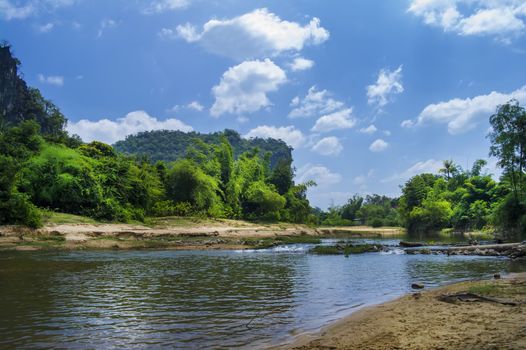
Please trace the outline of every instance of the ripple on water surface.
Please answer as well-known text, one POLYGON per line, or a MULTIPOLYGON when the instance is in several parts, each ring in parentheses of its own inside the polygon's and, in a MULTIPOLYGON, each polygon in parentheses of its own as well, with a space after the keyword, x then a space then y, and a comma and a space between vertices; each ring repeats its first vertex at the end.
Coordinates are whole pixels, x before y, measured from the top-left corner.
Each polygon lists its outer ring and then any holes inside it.
POLYGON ((360 306, 383 301, 405 293, 412 282, 418 280, 432 286, 470 278, 482 278, 497 272, 505 272, 514 268, 507 260, 499 258, 369 253, 347 257, 339 256, 319 256, 307 254, 308 245, 293 245, 259 252, 205 251, 81 252, 23 252, 3 253, 0 259, 0 347, 45 348, 53 347, 78 348, 138 348, 161 346, 196 348, 215 346, 225 348, 264 345, 288 340, 293 332, 314 330, 360 306))

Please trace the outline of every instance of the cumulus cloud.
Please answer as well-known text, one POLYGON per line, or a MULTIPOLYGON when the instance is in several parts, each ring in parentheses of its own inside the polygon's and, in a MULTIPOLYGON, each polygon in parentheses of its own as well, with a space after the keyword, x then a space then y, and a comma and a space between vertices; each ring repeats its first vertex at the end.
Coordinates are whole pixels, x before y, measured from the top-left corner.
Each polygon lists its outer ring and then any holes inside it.
POLYGON ((368 104, 375 105, 379 108, 381 108, 385 106, 393 95, 402 93, 404 90, 401 79, 402 79, 402 66, 399 66, 396 70, 390 71, 387 69, 382 69, 379 73, 376 83, 368 86, 367 89, 368 104))
POLYGON ((361 128, 360 131, 362 133, 369 134, 373 134, 378 130, 374 124, 372 124, 365 128, 361 128))
POLYGON ((68 6, 73 4, 76 0, 34 0, 22 1, 0 0, 0 16, 7 20, 22 20, 32 16, 35 16, 42 12, 51 12, 60 7, 68 6))
POLYGON ((401 123, 403 127, 410 127, 430 123, 436 123, 447 124, 449 133, 452 134, 459 134, 474 128, 482 121, 487 121, 490 115, 494 113, 497 106, 505 103, 512 99, 516 99, 522 104, 526 103, 526 85, 510 93, 492 92, 486 95, 481 95, 471 98, 461 99, 457 98, 444 102, 429 105, 424 108, 415 121, 407 120, 401 123))
POLYGON ((314 65, 314 61, 300 57, 296 57, 290 65, 292 71, 299 71, 311 69, 314 65))
POLYGON ((338 183, 342 180, 342 176, 340 174, 332 172, 332 171, 324 166, 320 165, 314 165, 309 163, 304 166, 299 168, 297 172, 296 179, 297 183, 303 183, 311 180, 316 182, 318 189, 322 189, 338 183))
POLYGON ((258 60, 250 61, 246 61, 236 66, 229 68, 223 75, 219 84, 213 87, 212 91, 215 101, 210 111, 211 115, 217 117, 225 113, 239 114, 246 113, 251 113, 271 105, 271 103, 266 94, 278 90, 279 86, 285 83, 287 79, 285 72, 268 58, 263 61, 258 60))
POLYGON ((38 77, 39 82, 42 83, 57 86, 63 86, 64 84, 64 77, 62 76, 45 76, 42 74, 38 74, 37 79, 38 77))
POLYGON ((312 148, 313 151, 321 155, 328 156, 335 156, 340 154, 343 149, 343 147, 339 139, 336 137, 330 136, 332 137, 326 137, 318 141, 312 148))
POLYGON ((345 107, 345 103, 332 98, 330 93, 326 90, 317 90, 316 86, 312 86, 308 91, 307 95, 303 98, 296 96, 291 102, 291 107, 294 107, 288 115, 290 118, 309 117, 330 113, 345 107))
POLYGON ((68 122, 67 131, 70 133, 79 135, 85 142, 89 142, 96 140, 111 144, 119 140, 123 139, 128 135, 134 134, 142 131, 157 130, 179 130, 187 132, 192 131, 192 127, 177 119, 167 119, 163 121, 149 115, 144 111, 136 111, 128 113, 125 117, 115 120, 103 119, 94 121, 83 119, 77 122, 68 122))
POLYGON ((441 27, 445 32, 453 32, 464 36, 477 35, 492 36, 501 40, 508 41, 512 38, 517 36, 523 34, 526 27, 525 21, 526 17, 526 7, 523 0, 413 0, 410 5, 408 11, 421 18, 425 24, 441 27))
POLYGON ((389 147, 389 144, 383 140, 381 139, 377 139, 370 145, 369 150, 373 152, 381 152, 385 150, 389 147))
POLYGON ((294 148, 297 148, 303 145, 305 141, 305 137, 301 131, 294 128, 294 126, 279 127, 263 125, 255 128, 249 131, 244 137, 247 138, 270 138, 283 140, 285 142, 290 146, 294 148))
POLYGON ((329 32, 321 26, 319 18, 313 18, 308 24, 304 25, 294 22, 283 20, 275 14, 269 12, 265 7, 230 19, 212 19, 205 23, 201 30, 189 23, 177 26, 175 31, 167 29, 172 33, 189 42, 197 42, 206 50, 215 54, 241 60, 263 57, 275 56, 285 52, 299 52, 307 45, 317 45, 329 39, 329 32))
POLYGON ((166 12, 171 11, 183 9, 190 5, 190 0, 158 0, 150 3, 148 7, 142 12, 145 14, 157 14, 166 12))
POLYGON ((317 132, 327 132, 335 130, 352 128, 356 123, 355 119, 351 117, 352 112, 352 108, 348 108, 343 110, 336 112, 330 114, 324 115, 317 120, 315 124, 311 129, 312 131, 317 132))
POLYGON ((442 168, 443 162, 438 160, 432 159, 427 159, 429 160, 417 162, 407 169, 401 173, 397 173, 380 181, 384 183, 396 181, 404 181, 416 175, 424 173, 431 173, 435 174, 439 172, 437 171, 442 168))

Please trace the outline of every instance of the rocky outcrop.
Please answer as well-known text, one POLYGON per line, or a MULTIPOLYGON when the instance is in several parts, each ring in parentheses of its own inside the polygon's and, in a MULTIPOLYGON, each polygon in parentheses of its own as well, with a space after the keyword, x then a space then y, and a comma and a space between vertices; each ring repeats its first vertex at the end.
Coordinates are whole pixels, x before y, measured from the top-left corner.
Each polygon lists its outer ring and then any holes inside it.
POLYGON ((505 244, 477 245, 458 247, 437 248, 413 249, 406 250, 406 254, 433 254, 456 255, 467 255, 490 256, 506 256, 512 259, 526 258, 526 244, 522 243, 509 243, 505 244))

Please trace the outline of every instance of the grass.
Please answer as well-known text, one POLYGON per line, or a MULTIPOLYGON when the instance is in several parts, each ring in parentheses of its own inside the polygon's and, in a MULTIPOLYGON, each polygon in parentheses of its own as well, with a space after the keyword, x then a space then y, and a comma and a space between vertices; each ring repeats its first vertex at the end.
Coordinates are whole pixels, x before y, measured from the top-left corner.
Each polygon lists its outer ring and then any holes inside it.
POLYGON ((61 243, 66 241, 66 239, 64 236, 60 235, 54 235, 52 236, 42 236, 38 237, 38 240, 43 241, 54 242, 61 243))
POLYGON ((62 213, 46 210, 41 210, 43 224, 95 224, 99 222, 91 218, 77 215, 62 213))
POLYGON ((498 280, 486 281, 480 282, 472 286, 468 290, 469 292, 486 296, 495 297, 520 298, 526 293, 526 282, 522 281, 514 282, 510 282, 500 279, 502 280, 498 280))
POLYGON ((495 295, 499 294, 499 285, 493 284, 480 284, 482 285, 477 285, 470 287, 468 291, 471 293, 485 295, 495 295))
POLYGON ((479 230, 473 231, 462 232, 456 231, 451 228, 446 228, 438 232, 438 237, 440 241, 449 241, 456 242, 468 239, 485 240, 490 240, 494 239, 494 228, 487 228, 479 230))
POLYGON ((283 236, 263 238, 244 238, 244 244, 254 247, 256 249, 266 249, 281 245, 294 244, 317 244, 322 243, 320 239, 316 237, 305 235, 296 235, 292 236, 283 236))
POLYGON ((321 239, 317 237, 305 235, 297 235, 293 236, 280 236, 275 238, 275 240, 284 244, 319 244, 321 243, 321 239))

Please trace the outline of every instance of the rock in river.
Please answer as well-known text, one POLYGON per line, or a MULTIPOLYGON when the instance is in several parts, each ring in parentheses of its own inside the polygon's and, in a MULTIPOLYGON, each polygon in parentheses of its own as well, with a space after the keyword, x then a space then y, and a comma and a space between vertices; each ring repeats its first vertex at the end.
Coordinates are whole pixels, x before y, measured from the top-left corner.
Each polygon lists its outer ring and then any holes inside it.
POLYGON ((419 282, 416 282, 411 284, 411 288, 416 289, 423 289, 425 287, 423 283, 419 282))

